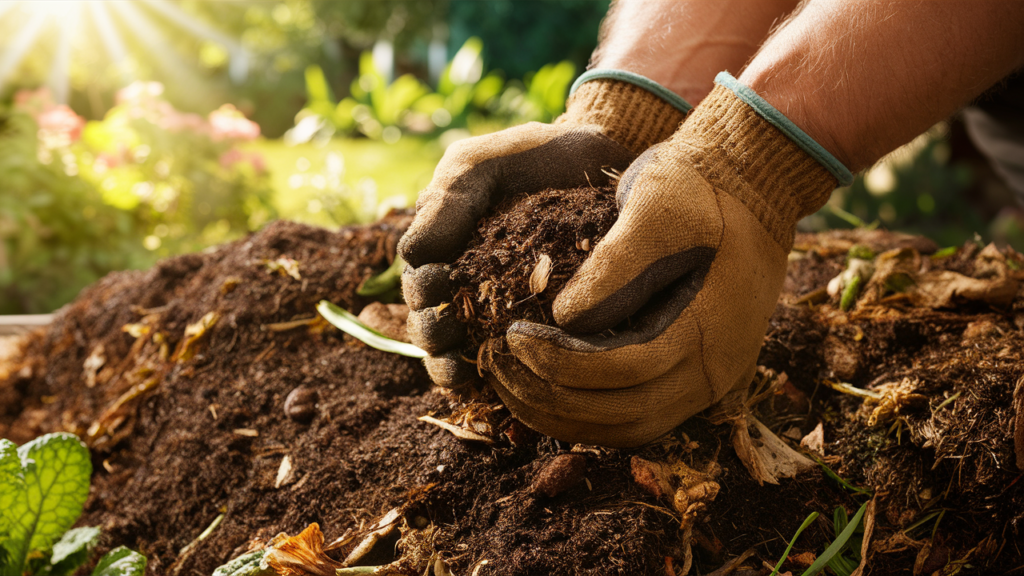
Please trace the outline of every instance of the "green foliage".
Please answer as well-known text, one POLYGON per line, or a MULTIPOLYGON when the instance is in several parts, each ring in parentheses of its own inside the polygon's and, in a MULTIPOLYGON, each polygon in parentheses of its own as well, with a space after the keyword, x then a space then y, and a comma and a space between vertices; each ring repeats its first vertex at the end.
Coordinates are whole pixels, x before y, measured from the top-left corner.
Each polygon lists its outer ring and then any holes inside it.
MULTIPOLYGON (((13 497, 10 504, 1 511, 6 517, 8 532, 3 544, 8 553, 9 562, 2 573, 6 576, 20 576, 25 568, 31 551, 50 549, 57 538, 70 528, 80 514, 88 493, 91 468, 88 449, 77 437, 69 434, 48 434, 23 445, 16 452, 22 468, 19 478, 4 483, 8 485, 14 484, 13 497)), ((5 462, 4 469, 11 465, 5 462)), ((8 450, 6 457, 11 458, 8 450)))
MULTIPOLYGON (((100 529, 91 527, 69 529, 80 516, 88 494, 92 468, 88 448, 75 436, 64 432, 42 436, 18 448, 10 440, 0 439, 0 576, 69 576, 86 562, 100 535, 100 529)), ((104 556, 94 572, 94 576, 140 576, 144 574, 146 558, 121 546, 104 556)))
POLYGON ((113 549, 101 559, 91 574, 94 576, 144 576, 147 564, 147 559, 142 555, 123 546, 113 549))
POLYGON ((397 254, 392 264, 385 270, 379 274, 368 278, 357 288, 357 295, 368 297, 376 297, 379 301, 392 302, 397 300, 400 294, 401 275, 407 263, 397 254))
POLYGON ((336 102, 323 71, 314 64, 305 69, 307 105, 297 116, 297 126, 285 136, 292 142, 304 142, 317 138, 322 141, 334 134, 357 134, 391 143, 396 142, 404 133, 429 134, 455 128, 477 131, 530 121, 549 121, 563 111, 568 89, 575 75, 576 66, 567 61, 543 66, 540 70, 527 74, 523 81, 506 82, 500 72, 483 73, 483 41, 473 36, 465 42, 442 72, 435 92, 411 74, 402 75, 389 84, 375 64, 371 52, 363 52, 359 60, 359 73, 349 88, 350 95, 336 102))
POLYGON ((96 527, 83 527, 69 530, 53 546, 49 565, 42 572, 53 576, 71 574, 88 560, 90 553, 98 541, 101 531, 96 527))
POLYGON ((788 558, 789 554, 797 540, 804 530, 808 527, 818 518, 819 514, 816 512, 812 512, 802 523, 788 544, 786 549, 782 557, 776 565, 769 576, 776 576, 784 562, 788 558))
POLYGON ((260 567, 267 550, 261 549, 240 556, 219 567, 214 571, 213 576, 269 576, 275 573, 273 569, 260 567))
POLYGON ((231 107, 222 107, 207 119, 177 111, 159 96, 159 85, 139 83, 123 91, 122 101, 101 121, 86 122, 68 108, 54 105, 45 91, 22 93, 13 108, 0 111, 0 182, 5 183, 0 199, 0 314, 49 312, 71 300, 79 290, 112 270, 147 267, 159 256, 198 249, 242 235, 274 217, 271 188, 261 156, 236 148, 236 142, 257 136, 259 128, 231 107))
POLYGON ((369 346, 380 350, 414 358, 423 358, 428 355, 425 351, 411 344, 391 339, 363 323, 354 315, 328 301, 324 300, 318 304, 317 311, 330 323, 344 332, 356 338, 369 346))

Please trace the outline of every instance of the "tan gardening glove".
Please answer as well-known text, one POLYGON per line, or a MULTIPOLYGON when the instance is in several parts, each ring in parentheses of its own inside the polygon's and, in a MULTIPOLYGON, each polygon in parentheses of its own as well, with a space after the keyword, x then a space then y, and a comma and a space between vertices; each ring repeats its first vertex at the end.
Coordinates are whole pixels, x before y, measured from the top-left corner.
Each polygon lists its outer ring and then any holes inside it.
POLYGON ((484 360, 496 390, 515 416, 533 428, 561 440, 619 447, 640 445, 656 438, 733 391, 749 385, 765 331, 780 292, 797 221, 821 207, 837 184, 850 181, 850 171, 752 91, 724 72, 715 80, 719 84, 669 140, 648 150, 630 166, 617 185, 618 221, 554 301, 555 327, 519 321, 506 335, 511 354, 494 344, 484 360))
POLYGON ((403 294, 410 309, 409 332, 412 342, 432 355, 424 361, 435 384, 457 388, 477 377, 476 367, 463 359, 476 357, 476 350, 463 350, 466 331, 449 306, 452 294, 447 263, 454 261, 465 249, 482 217, 504 197, 518 193, 608 184, 607 170, 624 170, 637 155, 675 132, 689 107, 684 100, 645 78, 624 71, 594 70, 584 74, 576 82, 565 113, 551 124, 530 123, 487 135, 459 141, 448 148, 426 190, 418 197, 416 218, 399 243, 399 254, 410 264, 403 276, 403 294))

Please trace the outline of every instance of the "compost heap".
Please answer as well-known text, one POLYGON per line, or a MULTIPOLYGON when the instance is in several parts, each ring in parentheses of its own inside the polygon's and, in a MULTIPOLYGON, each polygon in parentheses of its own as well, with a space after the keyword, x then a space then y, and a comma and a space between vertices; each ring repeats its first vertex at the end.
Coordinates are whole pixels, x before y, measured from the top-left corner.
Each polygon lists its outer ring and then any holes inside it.
MULTIPOLYGON (((433 388, 418 361, 369 348, 319 321, 313 309, 322 298, 359 313, 370 301, 356 293, 362 281, 388 268, 409 216, 393 213, 377 224, 330 231, 279 221, 250 237, 203 253, 170 258, 149 271, 111 273, 58 313, 52 325, 23 340, 19 356, 0 364, 0 435, 21 443, 47 431, 68 430, 81 435, 93 449, 94 483, 80 524, 104 527, 99 553, 122 544, 145 552, 152 575, 205 575, 239 554, 265 545, 278 533, 296 534, 316 522, 329 544, 318 574, 330 574, 335 565, 390 565, 378 573, 485 575, 588 574, 682 574, 692 551, 691 573, 767 574, 810 513, 821 514, 803 531, 782 568, 798 574, 836 539, 834 519, 863 510, 862 531, 843 548, 845 566, 855 565, 860 551, 870 556, 867 573, 951 574, 970 564, 990 574, 1006 573, 1022 563, 1024 507, 1024 393, 1021 389, 1024 313, 1019 254, 974 244, 940 252, 927 240, 874 230, 798 236, 783 293, 767 333, 748 413, 767 428, 699 414, 661 441, 631 451, 567 445, 528 430, 498 404, 456 398, 433 388), (749 456, 768 444, 769 430, 828 465, 806 467, 794 478, 754 479, 749 456), (202 541, 196 538, 222 513, 223 521, 202 541)), ((539 255, 523 252, 514 260, 532 273, 539 255)))

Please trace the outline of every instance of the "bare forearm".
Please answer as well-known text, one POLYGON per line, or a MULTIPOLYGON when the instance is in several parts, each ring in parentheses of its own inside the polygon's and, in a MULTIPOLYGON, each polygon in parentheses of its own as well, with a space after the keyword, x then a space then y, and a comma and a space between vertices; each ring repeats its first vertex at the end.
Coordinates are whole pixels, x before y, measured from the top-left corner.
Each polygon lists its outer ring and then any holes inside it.
POLYGON ((812 0, 768 41, 739 78, 853 170, 860 170, 947 116, 1024 63, 1024 2, 993 0, 947 1, 943 2, 812 0))
POLYGON ((619 0, 613 6, 603 29, 601 44, 594 57, 595 67, 623 69, 646 76, 683 97, 695 106, 712 89, 714 76, 722 70, 738 71, 748 62, 767 35, 772 25, 796 6, 798 0, 619 0))

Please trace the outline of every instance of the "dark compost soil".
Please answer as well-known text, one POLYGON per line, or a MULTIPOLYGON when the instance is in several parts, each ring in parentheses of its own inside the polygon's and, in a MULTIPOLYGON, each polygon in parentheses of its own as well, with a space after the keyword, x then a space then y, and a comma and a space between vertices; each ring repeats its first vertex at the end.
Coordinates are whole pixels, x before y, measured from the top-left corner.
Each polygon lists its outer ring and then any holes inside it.
MULTIPOLYGON (((433 389, 418 361, 376 351, 312 319, 316 302, 325 298, 357 313, 368 302, 354 293, 361 281, 387 267, 409 217, 394 213, 378 224, 330 232, 284 221, 213 251, 168 259, 150 271, 111 274, 59 312, 52 326, 25 339, 19 360, 0 365, 0 435, 20 443, 47 431, 70 430, 89 440, 94 456, 94 483, 80 524, 104 527, 101 551, 124 544, 147 553, 151 574, 209 575, 219 564, 282 531, 292 534, 317 521, 330 541, 345 534, 360 535, 389 510, 399 506, 404 518, 398 555, 438 557, 458 575, 674 574, 683 557, 677 514, 634 482, 629 462, 635 454, 654 461, 683 457, 694 469, 717 459, 721 490, 699 519, 693 533, 694 573, 707 574, 750 547, 755 553, 736 574, 768 574, 761 561, 775 563, 808 513, 822 513, 799 539, 785 568, 797 573, 834 538, 831 518, 837 505, 853 514, 867 497, 851 493, 816 468, 775 486, 756 484, 731 449, 729 425, 715 426, 699 415, 681 426, 669 440, 631 451, 565 445, 527 430, 498 408, 477 429, 493 437, 493 444, 465 441, 416 418, 431 414, 443 419, 468 407, 433 389), (192 342, 183 333, 213 311, 216 322, 192 342), (223 512, 223 523, 185 555, 180 552, 223 512), (280 265, 284 257, 298 262, 298 280, 280 265), (566 452, 580 456, 563 467, 566 452), (293 471, 280 474, 286 457, 293 471)), ((846 481, 874 490, 877 500, 868 574, 910 574, 917 558, 925 573, 970 564, 974 573, 1004 574, 1024 565, 1024 482, 1014 456, 1013 390, 1024 373, 1024 294, 1001 306, 968 300, 935 310, 892 296, 845 313, 822 289, 843 267, 851 244, 934 251, 926 241, 880 232, 799 236, 782 297, 767 333, 760 364, 789 376, 789 384, 756 409, 763 422, 782 436, 798 439, 823 424, 825 461, 846 481), (874 407, 823 384, 836 379, 872 391, 907 378, 911 392, 896 401, 895 415, 868 426, 874 407)), ((922 258, 925 267, 981 276, 979 247, 969 244, 948 258, 922 258)), ((555 266, 542 308, 572 270, 555 266)), ((386 564, 395 551, 386 547, 364 563, 386 564)), ((426 560, 406 565, 408 574, 423 574, 426 560)), ((530 294, 496 293, 510 302, 530 294)), ((359 538, 335 552, 341 559, 359 538)), ((570 250, 553 243, 552 257, 570 250)))
POLYGON ((489 338, 502 336, 516 319, 551 324, 552 301, 600 239, 608 232, 618 215, 614 187, 597 188, 587 187, 569 190, 547 190, 539 193, 516 195, 501 202, 490 216, 483 219, 466 251, 452 266, 452 280, 457 289, 454 301, 459 319, 467 324, 470 343, 474 348, 489 338), (530 279, 543 255, 551 259, 550 273, 540 293, 532 294, 530 279))

